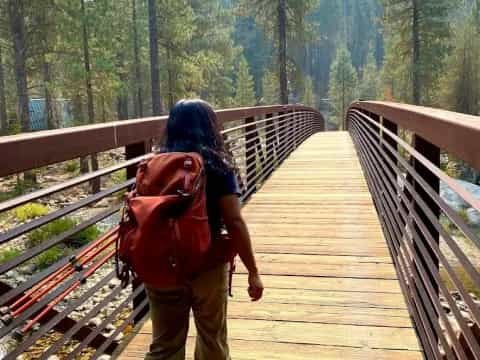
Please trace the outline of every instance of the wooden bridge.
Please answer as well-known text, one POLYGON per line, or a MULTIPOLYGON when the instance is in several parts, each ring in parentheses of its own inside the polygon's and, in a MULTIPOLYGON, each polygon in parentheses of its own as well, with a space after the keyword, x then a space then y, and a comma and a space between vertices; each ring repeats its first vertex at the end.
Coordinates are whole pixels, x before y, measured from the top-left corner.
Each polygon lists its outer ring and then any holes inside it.
MULTIPOLYGON (((245 270, 242 266, 234 279, 234 296, 229 305, 229 331, 232 359, 415 359, 422 359, 420 350, 381 228, 355 149, 347 132, 330 132, 313 135, 293 153, 249 201, 244 211, 255 245, 266 288, 263 301, 254 304, 248 300, 245 270)), ((121 355, 120 359, 143 358, 151 339, 151 324, 148 320, 121 355)))
MULTIPOLYGON (((440 170, 440 150, 449 152, 480 170, 480 118, 429 109, 389 103, 362 102, 353 104, 346 118, 347 132, 324 132, 325 124, 320 114, 313 109, 294 105, 225 110, 216 113, 225 126, 226 142, 235 157, 243 187, 244 215, 249 225, 266 289, 261 303, 250 303, 246 293, 247 282, 245 269, 239 264, 234 280, 234 295, 229 304, 229 338, 233 359, 480 359, 480 309, 473 291, 480 288, 478 265, 439 220, 444 216, 478 251, 480 240, 469 224, 439 196, 440 180, 475 210, 480 210, 479 200, 440 170), (413 137, 408 143, 401 130, 408 130, 413 137)), ((81 356, 94 359, 106 353, 122 359, 143 358, 151 339, 151 323, 146 315, 148 306, 139 283, 126 293, 114 282, 110 248, 116 234, 114 230, 76 251, 75 260, 62 259, 14 288, 2 282, 0 298, 3 325, 0 329, 0 339, 16 329, 18 345, 4 357, 10 359, 38 348, 40 340, 47 343, 36 358, 45 359, 55 353, 68 360, 81 356), (106 275, 83 284, 84 291, 74 299, 69 298, 69 288, 83 277, 90 278, 99 269, 107 269, 106 275), (76 310, 98 291, 104 295, 89 312, 79 315, 76 310), (101 321, 91 322, 118 297, 122 302, 109 307, 101 321), (62 309, 56 305, 64 298, 70 301, 62 309), (110 332, 106 332, 107 324, 116 324, 110 332)), ((150 151, 152 138, 163 131, 165 118, 151 118, 9 137, 0 139, 0 151, 11 156, 2 159, 0 177, 87 155, 125 146, 125 161, 0 203, 1 213, 126 169, 129 178, 134 174, 136 164, 150 151)), ((0 245, 5 244, 34 229, 116 194, 134 183, 129 179, 119 184, 104 182, 101 191, 52 211, 48 214, 0 233, 0 245)), ((75 233, 118 212, 121 204, 109 203, 108 207, 63 233, 0 265, 0 274, 6 274, 51 247, 66 241, 75 233)), ((190 359, 195 331, 192 323, 188 346, 190 359)))

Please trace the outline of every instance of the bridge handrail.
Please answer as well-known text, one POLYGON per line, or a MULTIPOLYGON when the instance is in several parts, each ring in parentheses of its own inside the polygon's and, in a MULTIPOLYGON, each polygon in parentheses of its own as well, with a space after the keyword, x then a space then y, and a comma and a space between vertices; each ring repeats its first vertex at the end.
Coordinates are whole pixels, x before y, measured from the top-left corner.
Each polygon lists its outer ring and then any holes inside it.
MULTIPOLYGON (((0 158, 0 177, 39 167, 72 159, 83 156, 133 144, 136 144, 161 137, 163 133, 167 116, 133 119, 51 130, 40 131, 0 137, 0 154, 10 154, 0 158)), ((310 111, 318 113, 316 110, 302 105, 274 105, 270 106, 251 107, 224 109, 216 111, 219 121, 226 125, 230 122, 236 120, 262 116, 275 113, 297 111, 310 111)))
POLYGON ((420 136, 441 149, 450 152, 459 158, 463 160, 480 171, 480 117, 471 115, 453 112, 445 110, 413 105, 390 102, 372 101, 356 101, 350 107, 387 119, 403 129, 408 130, 420 136))
POLYGON ((473 255, 480 254, 480 231, 477 235, 466 219, 441 196, 440 185, 453 192, 480 215, 480 201, 454 179, 441 170, 441 151, 447 151, 480 170, 480 117, 471 116, 422 107, 382 102, 354 102, 346 115, 346 124, 353 138, 375 204, 377 209, 408 307, 427 358, 432 359, 480 359, 480 309, 477 298, 469 290, 468 285, 480 290, 480 273, 473 255))
MULTIPOLYGON (((61 258, 38 273, 33 274, 14 286, 7 284, 4 275, 14 272, 22 274, 24 266, 53 248, 66 243, 78 233, 118 213, 123 204, 109 201, 100 211, 88 212, 71 228, 27 248, 15 257, 0 263, 0 323, 0 341, 16 330, 17 345, 3 359, 13 359, 54 330, 59 333, 43 352, 41 358, 46 359, 74 340, 80 343, 66 357, 70 359, 90 347, 92 360, 105 353, 111 354, 122 340, 118 338, 128 325, 136 324, 148 310, 142 284, 133 284, 126 295, 118 283, 111 283, 115 276, 112 265, 114 241, 117 235, 117 227, 107 229, 99 238, 74 250, 71 258, 61 258), (85 304, 95 293, 105 293, 104 297, 83 315, 71 316, 76 308, 85 304), (122 300, 101 322, 91 323, 101 310, 120 296, 122 300), (62 298, 70 297, 75 289, 80 291, 63 307, 58 307, 62 298), (105 333, 108 324, 116 320, 119 324, 112 333, 105 333), (103 268, 103 273, 93 276, 103 268)), ((98 181, 97 185, 104 184, 97 192, 82 195, 80 199, 68 199, 57 209, 19 224, 7 225, 0 234, 0 247, 6 246, 40 228, 90 207, 105 199, 113 199, 133 185, 136 165, 149 155, 155 140, 162 137, 166 118, 164 116, 24 134, 0 138, 0 152, 4 154, 0 160, 0 176, 16 174, 27 170, 125 146, 125 159, 104 168, 55 183, 50 186, 0 202, 0 215, 6 214, 11 217, 12 212, 23 204, 42 201, 67 190, 98 181), (127 169, 127 176, 118 183, 104 182, 109 176, 127 169)), ((226 145, 233 154, 244 201, 250 197, 293 150, 315 132, 324 130, 324 121, 319 111, 300 105, 278 105, 272 106, 218 110, 217 114, 225 127, 223 133, 226 145)))

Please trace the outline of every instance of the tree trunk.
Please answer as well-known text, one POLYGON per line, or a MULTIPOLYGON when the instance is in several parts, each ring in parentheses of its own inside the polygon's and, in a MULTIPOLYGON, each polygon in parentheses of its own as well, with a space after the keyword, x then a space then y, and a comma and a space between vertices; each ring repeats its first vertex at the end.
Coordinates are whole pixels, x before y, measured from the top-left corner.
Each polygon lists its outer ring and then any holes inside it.
POLYGON ((160 84, 158 44, 157 15, 156 0, 148 0, 149 26, 150 57, 151 77, 152 111, 154 116, 160 116, 162 113, 162 108, 160 88, 160 84))
POLYGON ((375 7, 376 19, 378 24, 376 29, 375 50, 375 55, 377 68, 379 69, 382 67, 384 60, 384 48, 383 25, 382 21, 383 15, 383 7, 380 3, 376 3, 375 7))
POLYGON ((95 121, 94 108, 93 93, 91 77, 91 67, 89 50, 88 35, 86 19, 85 0, 80 0, 81 4, 81 8, 83 20, 82 29, 83 27, 83 50, 84 60, 85 78, 85 82, 87 98, 87 108, 88 122, 92 125, 95 121))
POLYGON ((26 49, 25 26, 23 10, 23 0, 8 0, 8 9, 10 21, 10 25, 14 54, 14 65, 16 80, 16 84, 18 100, 18 110, 20 123, 22 132, 27 132, 31 130, 30 126, 29 103, 29 99, 27 83, 26 60, 26 49))
MULTIPOLYGON (((91 69, 89 49, 88 39, 88 35, 86 17, 85 4, 85 0, 80 0, 81 4, 82 26, 83 44, 83 48, 85 75, 85 82, 87 98, 87 111, 89 125, 95 122, 93 95, 92 83, 91 78, 91 69)), ((92 192, 96 193, 100 191, 100 180, 101 179, 97 178, 91 181, 92 192)), ((98 170, 98 163, 96 154, 92 154, 91 159, 92 171, 98 170)))
POLYGON ((136 93, 134 97, 134 107, 135 117, 141 118, 144 116, 143 111, 143 95, 141 74, 140 63, 140 52, 138 42, 137 19, 136 4, 136 0, 132 0, 132 14, 133 32, 134 54, 134 61, 135 83, 135 88, 136 93))
POLYGON ((172 67, 172 63, 170 46, 168 45, 167 44, 166 53, 167 57, 167 61, 168 87, 168 99, 169 109, 173 108, 175 99, 174 98, 174 83, 172 67))
POLYGON ((54 115, 53 106, 53 102, 50 90, 51 74, 50 68, 51 67, 45 56, 45 59, 43 65, 43 75, 44 85, 45 107, 44 112, 47 125, 49 129, 55 129, 59 127, 59 125, 56 120, 54 115))
POLYGON ((54 129, 58 127, 58 125, 55 120, 53 108, 53 102, 52 95, 50 90, 51 88, 50 84, 52 80, 51 73, 51 65, 48 59, 48 54, 50 53, 49 38, 49 30, 50 26, 48 16, 48 9, 51 9, 53 5, 51 0, 46 2, 39 12, 38 16, 35 17, 37 26, 40 31, 40 37, 42 56, 42 73, 43 79, 45 104, 44 113, 45 122, 48 129, 54 129))
POLYGON ((286 54, 287 50, 286 37, 286 0, 279 0, 278 5, 278 38, 279 42, 278 55, 279 68, 280 92, 280 100, 282 104, 288 104, 288 82, 287 77, 286 54))
POLYGON ((6 104, 5 85, 5 79, 3 63, 2 49, 0 45, 0 135, 7 135, 9 131, 7 112, 6 104))
MULTIPOLYGON (((128 97, 126 89, 127 81, 128 81, 127 76, 122 70, 119 76, 120 81, 123 85, 117 98, 117 115, 119 120, 125 120, 129 118, 128 107, 128 97)), ((124 66, 122 56, 123 58, 123 54, 119 54, 119 68, 123 70, 124 66)), ((135 99, 134 102, 135 104, 135 99)))
POLYGON ((419 105, 421 104, 421 85, 422 87, 420 76, 420 41, 419 18, 419 7, 418 0, 412 0, 412 40, 413 44, 412 49, 412 81, 413 91, 412 95, 414 104, 419 105))
MULTIPOLYGON (((29 101, 26 66, 26 35, 24 13, 24 7, 23 0, 8 0, 8 9, 14 54, 14 63, 18 101, 18 108, 21 130, 23 132, 29 132, 31 129, 30 124, 29 101)), ((36 183, 36 173, 33 171, 28 171, 24 173, 24 180, 30 183, 36 183)))

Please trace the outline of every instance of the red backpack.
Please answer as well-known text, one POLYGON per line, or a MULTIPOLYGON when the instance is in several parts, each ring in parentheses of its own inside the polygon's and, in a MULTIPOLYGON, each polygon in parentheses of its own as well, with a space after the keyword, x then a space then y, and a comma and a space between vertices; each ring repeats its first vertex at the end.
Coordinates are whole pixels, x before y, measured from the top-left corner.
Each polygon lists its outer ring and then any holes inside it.
POLYGON ((165 288, 178 286, 206 267, 207 253, 211 244, 211 233, 208 220, 206 202, 206 178, 202 159, 200 155, 195 153, 164 153, 155 156, 141 163, 137 172, 135 190, 127 194, 126 203, 119 229, 119 235, 117 243, 117 276, 126 284, 131 273, 147 285, 156 288, 165 288), (118 259, 123 263, 120 269, 118 259))

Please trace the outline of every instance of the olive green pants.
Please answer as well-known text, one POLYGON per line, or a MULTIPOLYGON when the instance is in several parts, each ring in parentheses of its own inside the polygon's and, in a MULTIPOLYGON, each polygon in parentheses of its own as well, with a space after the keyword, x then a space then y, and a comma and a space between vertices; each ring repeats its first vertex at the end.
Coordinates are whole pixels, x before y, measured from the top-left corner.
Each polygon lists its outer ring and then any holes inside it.
POLYGON ((200 274, 186 287, 166 290, 146 289, 150 305, 150 313, 153 329, 153 338, 150 350, 145 356, 145 360, 185 360, 185 347, 188 333, 190 309, 192 309, 197 332, 194 360, 230 360, 229 350, 227 342, 227 323, 226 319, 228 292, 228 265, 226 264, 200 274))

